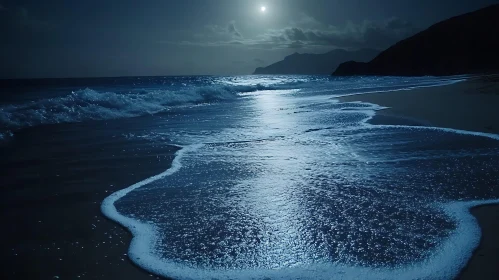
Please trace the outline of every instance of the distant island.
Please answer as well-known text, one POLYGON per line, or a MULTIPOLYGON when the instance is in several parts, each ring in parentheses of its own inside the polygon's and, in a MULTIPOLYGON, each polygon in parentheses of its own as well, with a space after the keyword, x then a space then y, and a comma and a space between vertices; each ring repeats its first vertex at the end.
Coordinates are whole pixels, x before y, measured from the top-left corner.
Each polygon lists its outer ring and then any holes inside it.
POLYGON ((369 61, 379 54, 379 51, 371 49, 363 49, 355 51, 349 51, 341 49, 336 49, 323 54, 311 54, 305 53, 303 54, 295 53, 284 58, 283 60, 265 67, 260 67, 255 70, 253 74, 329 74, 341 64, 346 61, 353 60, 364 62, 369 61))
POLYGON ((411 37, 401 41, 384 51, 371 61, 366 63, 360 60, 350 61, 341 64, 333 74, 338 76, 361 75, 421 76, 426 75, 442 76, 463 74, 499 72, 499 5, 493 5, 477 11, 454 17, 438 23, 411 37))

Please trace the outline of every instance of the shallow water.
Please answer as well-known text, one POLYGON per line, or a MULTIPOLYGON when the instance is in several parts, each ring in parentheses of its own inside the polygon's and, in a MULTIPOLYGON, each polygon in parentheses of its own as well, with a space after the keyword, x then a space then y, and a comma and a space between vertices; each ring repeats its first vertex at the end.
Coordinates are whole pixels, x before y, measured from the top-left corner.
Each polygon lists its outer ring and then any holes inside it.
POLYGON ((374 104, 356 103, 340 103, 333 98, 340 95, 403 89, 452 83, 464 77, 436 78, 334 78, 323 76, 245 76, 241 77, 180 77, 126 78, 52 82, 30 87, 11 85, 2 90, 22 94, 0 99, 0 130, 6 138, 15 138, 16 129, 44 124, 100 121, 125 118, 121 134, 132 141, 138 139, 182 146, 171 169, 113 194, 103 202, 103 213, 129 228, 134 235, 129 254, 133 261, 153 273, 181 279, 332 279, 348 279, 453 278, 465 264, 478 241, 479 229, 466 209, 484 201, 495 202, 499 195, 499 136, 436 128, 378 125, 374 126, 366 123, 380 107, 374 104))
POLYGON ((464 264, 477 240, 459 238, 463 231, 473 232, 476 228, 462 226, 463 213, 449 212, 456 201, 470 201, 497 198, 499 143, 497 139, 435 129, 369 125, 365 122, 380 108, 376 105, 357 103, 338 103, 329 95, 304 90, 258 91, 230 103, 188 109, 169 121, 177 124, 157 133, 175 134, 173 141, 187 148, 180 160, 182 167, 172 174, 131 191, 114 204, 122 215, 153 226, 152 246, 134 257, 149 259, 145 264, 153 271, 180 278, 202 278, 208 276, 215 278, 330 278, 331 274, 346 277, 388 278, 407 273, 409 278, 436 277, 452 278, 464 264), (467 252, 455 257, 455 249, 444 251, 446 242, 458 243, 467 252), (442 273, 438 263, 454 268, 442 273), (410 271, 424 263, 424 269, 410 271), (439 252, 439 258, 429 262, 439 252), (159 260, 156 265, 149 258, 159 260))

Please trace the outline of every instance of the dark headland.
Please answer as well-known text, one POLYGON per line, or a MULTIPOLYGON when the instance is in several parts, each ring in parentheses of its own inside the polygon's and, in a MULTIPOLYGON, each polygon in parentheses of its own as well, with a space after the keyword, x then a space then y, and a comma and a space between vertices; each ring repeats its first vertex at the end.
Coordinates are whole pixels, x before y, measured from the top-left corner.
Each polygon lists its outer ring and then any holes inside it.
POLYGON ((486 7, 477 11, 458 16, 442 21, 415 35, 399 42, 384 51, 371 61, 366 63, 362 62, 351 61, 341 64, 333 74, 337 76, 364 75, 416 76, 430 75, 437 76, 479 73, 488 73, 499 72, 499 4, 486 7))
MULTIPOLYGON (((483 75, 499 72, 499 5, 493 5, 477 11, 448 19, 436 24, 425 30, 392 46, 367 63, 351 61, 341 64, 333 74, 337 76, 367 75, 416 76, 431 75, 438 76, 468 74, 477 74, 479 78, 473 78, 466 82, 444 87, 420 89, 403 92, 387 92, 345 97, 340 101, 360 101, 374 103, 391 108, 377 113, 372 123, 397 122, 401 120, 418 120, 424 125, 447 127, 498 134, 497 104, 499 91, 497 75, 483 75)), ((499 205, 487 205, 471 209, 482 230, 481 242, 466 267, 457 279, 497 279, 499 258, 499 242, 497 238, 499 205)))
POLYGON ((363 49, 355 51, 349 51, 341 49, 337 49, 323 54, 313 54, 305 53, 303 54, 295 53, 286 57, 282 60, 266 67, 260 67, 255 70, 253 74, 297 74, 320 75, 322 74, 327 75, 342 63, 346 61, 353 60, 365 62, 369 61, 379 54, 379 51, 371 49, 363 49))

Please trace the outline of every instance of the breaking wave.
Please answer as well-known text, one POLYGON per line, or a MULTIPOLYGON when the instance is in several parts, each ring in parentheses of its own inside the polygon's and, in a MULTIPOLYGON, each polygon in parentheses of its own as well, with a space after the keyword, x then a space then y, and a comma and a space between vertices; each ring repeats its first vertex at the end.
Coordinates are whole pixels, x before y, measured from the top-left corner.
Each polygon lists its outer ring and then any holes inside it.
POLYGON ((212 85, 179 90, 143 90, 127 93, 101 92, 88 88, 72 92, 68 95, 59 97, 42 99, 20 104, 11 104, 0 107, 0 132, 3 136, 7 136, 7 129, 16 129, 45 124, 80 122, 91 120, 101 120, 126 118, 158 113, 172 106, 218 102, 237 98, 240 93, 262 90, 268 90, 281 89, 291 85, 258 85, 212 85))

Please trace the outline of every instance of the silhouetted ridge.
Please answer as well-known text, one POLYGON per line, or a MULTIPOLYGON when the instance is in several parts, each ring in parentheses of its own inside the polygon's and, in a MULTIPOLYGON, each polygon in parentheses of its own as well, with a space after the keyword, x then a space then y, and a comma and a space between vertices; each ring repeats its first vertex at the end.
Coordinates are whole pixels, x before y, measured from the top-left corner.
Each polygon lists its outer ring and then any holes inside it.
POLYGON ((371 61, 367 63, 363 63, 351 61, 341 64, 332 75, 392 75, 397 76, 450 75, 495 72, 499 72, 499 5, 493 5, 474 12, 454 17, 436 24, 425 30, 411 37, 401 41, 384 51, 371 61))
POLYGON ((348 51, 340 49, 336 49, 327 53, 321 54, 300 54, 296 52, 284 58, 283 60, 268 66, 257 68, 254 72, 254 74, 330 74, 340 63, 351 60, 364 61, 368 61, 374 58, 380 51, 369 49, 363 49, 356 51, 348 51))

